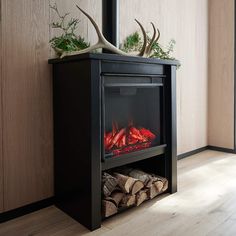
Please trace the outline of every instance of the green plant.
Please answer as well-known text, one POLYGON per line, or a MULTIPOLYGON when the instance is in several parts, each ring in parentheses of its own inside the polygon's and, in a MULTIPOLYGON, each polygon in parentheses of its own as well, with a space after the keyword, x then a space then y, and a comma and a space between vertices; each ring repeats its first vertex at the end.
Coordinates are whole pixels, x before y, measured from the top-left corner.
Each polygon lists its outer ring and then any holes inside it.
POLYGON ((61 35, 53 37, 50 41, 51 46, 59 56, 64 52, 68 52, 81 50, 86 48, 89 47, 89 43, 86 42, 84 38, 75 34, 75 30, 78 28, 79 20, 75 18, 70 18, 72 19, 67 20, 69 13, 65 13, 64 15, 60 14, 60 13, 56 4, 56 2, 54 5, 50 5, 50 8, 55 12, 59 19, 57 22, 55 22, 51 23, 51 27, 55 29, 59 29, 63 33, 61 35))
POLYGON ((122 46, 121 47, 122 50, 128 53, 129 52, 136 51, 140 50, 140 49, 142 45, 141 38, 138 32, 136 32, 132 34, 127 37, 124 42, 122 46))
MULTIPOLYGON (((172 56, 171 55, 174 50, 174 47, 176 43, 174 39, 171 39, 166 48, 162 46, 157 42, 154 42, 152 46, 152 54, 149 56, 152 58, 156 58, 168 60, 174 60, 176 59, 172 56)), ((136 32, 130 35, 126 38, 121 46, 121 50, 125 51, 126 52, 130 52, 139 51, 141 48, 143 43, 141 37, 138 32, 136 32)), ((149 36, 147 37, 148 43, 151 40, 149 36)))
POLYGON ((165 50, 158 42, 156 42, 152 45, 153 55, 152 53, 151 57, 163 59, 167 59, 174 60, 174 57, 171 56, 171 54, 173 51, 175 43, 176 43, 175 40, 172 39, 169 43, 167 47, 166 48, 165 50))

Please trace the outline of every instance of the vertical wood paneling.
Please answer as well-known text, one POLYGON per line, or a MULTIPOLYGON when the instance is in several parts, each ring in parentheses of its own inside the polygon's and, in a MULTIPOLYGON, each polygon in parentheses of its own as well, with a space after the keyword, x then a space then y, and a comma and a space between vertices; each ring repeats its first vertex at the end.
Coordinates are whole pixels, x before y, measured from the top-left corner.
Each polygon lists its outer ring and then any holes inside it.
MULTIPOLYGON (((3 113, 2 108, 2 56, 0 56, 0 212, 4 211, 3 210, 3 148, 2 144, 3 140, 3 135, 2 118, 3 113)), ((1 16, 2 12, 1 11, 1 0, 0 3, 0 33, 2 28, 1 16)), ((0 35, 0 53, 2 50, 2 32, 0 35)))
POLYGON ((209 3, 209 100, 208 104, 209 110, 208 122, 209 126, 208 131, 208 141, 210 145, 234 149, 234 4, 235 0, 210 0, 209 3))
POLYGON ((174 52, 174 56, 181 61, 182 66, 177 72, 177 126, 178 154, 184 153, 207 145, 207 101, 208 93, 207 89, 208 79, 207 65, 208 51, 208 0, 164 0, 150 0, 146 1, 138 0, 120 0, 121 7, 120 12, 120 36, 121 42, 128 35, 139 29, 134 20, 136 18, 140 20, 148 31, 152 32, 150 22, 154 22, 161 31, 160 43, 166 45, 172 37, 177 41, 174 52))
MULTIPOLYGON (((2 46, 1 55, 4 59, 1 63, 2 70, 0 79, 2 95, 2 106, 0 106, 0 124, 3 123, 4 131, 0 125, 1 136, 0 137, 0 149, 4 157, 0 154, 0 170, 4 168, 4 179, 2 170, 0 172, 0 211, 3 207, 3 200, 4 202, 4 212, 48 197, 53 196, 53 165, 52 110, 52 97, 51 74, 50 68, 47 64, 48 57, 53 54, 49 47, 48 40, 58 33, 49 29, 49 23, 55 19, 55 15, 49 8, 49 0, 22 0, 20 4, 18 0, 1 0, 2 6, 2 37, 1 44, 2 46), (4 136, 3 145, 5 146, 1 147, 1 137, 4 136), (4 191, 4 199, 2 197, 4 191)), ((85 39, 93 43, 97 40, 95 31, 86 18, 76 9, 75 4, 78 4, 92 15, 101 27, 101 0, 97 1, 93 0, 69 1, 55 0, 59 8, 62 12, 72 12, 71 16, 77 17, 81 20, 78 33, 85 37, 85 39)))
POLYGON ((2 65, 3 119, 4 131, 3 129, 4 145, 3 149, 4 159, 4 209, 5 211, 19 207, 49 197, 53 196, 53 175, 52 120, 52 97, 51 72, 47 63, 49 52, 48 42, 49 38, 49 9, 48 0, 23 0, 19 2, 18 0, 2 0, 2 42, 2 65))

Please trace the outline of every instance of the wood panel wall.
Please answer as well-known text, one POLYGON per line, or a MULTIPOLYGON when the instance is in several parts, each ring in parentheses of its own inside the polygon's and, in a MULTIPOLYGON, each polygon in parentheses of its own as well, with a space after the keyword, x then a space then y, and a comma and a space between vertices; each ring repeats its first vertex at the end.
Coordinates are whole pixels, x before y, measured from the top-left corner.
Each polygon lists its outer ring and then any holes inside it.
POLYGON ((210 145, 233 149, 234 147, 234 49, 234 0, 209 0, 209 85, 208 83, 209 93, 208 105, 209 109, 208 118, 208 142, 210 145))
POLYGON ((50 68, 47 63, 49 48, 48 44, 49 36, 49 11, 48 0, 22 0, 19 4, 19 0, 1 0, 2 22, 2 59, 2 89, 3 137, 4 193, 4 210, 6 211, 53 196, 53 157, 52 118, 52 85, 50 68))
MULTIPOLYGON (((3 114, 2 109, 2 72, 1 68, 2 62, 2 58, 0 55, 0 214, 3 210, 3 144, 3 134, 2 117, 3 114)), ((0 34, 0 53, 2 50, 2 34, 0 34)), ((1 26, 2 28, 1 19, 0 21, 0 33, 1 31, 1 26)), ((0 12, 1 10, 1 1, 0 3, 0 12)), ((1 11, 0 13, 0 20, 1 18, 1 11)))
MULTIPOLYGON (((55 16, 49 7, 49 0, 22 0, 20 4, 18 0, 0 0, 1 6, 1 51, 1 58, 5 58, 1 62, 1 75, 0 82, 2 94, 0 92, 0 129, 1 133, 0 138, 0 211, 6 211, 20 207, 53 196, 53 136, 52 132, 53 128, 52 99, 52 77, 51 68, 47 63, 48 59, 53 53, 49 46, 49 39, 58 33, 50 29, 49 23, 53 21, 55 16), (5 138, 2 143, 1 137, 5 138)), ((96 33, 86 18, 81 16, 79 12, 75 7, 75 2, 87 10, 93 5, 92 14, 99 18, 101 23, 101 1, 92 0, 88 1, 83 1, 55 1, 63 12, 72 11, 72 15, 77 16, 81 18, 79 33, 93 43, 96 39, 96 33)))
MULTIPOLYGON (((2 81, 2 77, 0 74, 0 214, 3 210, 3 182, 4 182, 3 178, 4 174, 3 167, 3 144, 2 146, 3 138, 2 140, 3 136, 2 117, 2 98, 1 87, 2 81)), ((0 58, 0 62, 1 64, 1 60, 0 58)))
POLYGON ((146 1, 138 0, 120 0, 121 7, 120 28, 121 43, 127 35, 132 33, 138 28, 134 20, 136 18, 143 23, 145 27, 151 32, 152 31, 150 23, 152 21, 158 26, 161 32, 161 36, 160 40, 161 44, 166 45, 172 37, 177 43, 174 50, 174 56, 180 60, 182 65, 177 72, 177 138, 178 154, 184 153, 207 145, 207 105, 208 93, 207 89, 208 79, 207 65, 208 51, 208 0, 164 0, 150 0, 146 1))

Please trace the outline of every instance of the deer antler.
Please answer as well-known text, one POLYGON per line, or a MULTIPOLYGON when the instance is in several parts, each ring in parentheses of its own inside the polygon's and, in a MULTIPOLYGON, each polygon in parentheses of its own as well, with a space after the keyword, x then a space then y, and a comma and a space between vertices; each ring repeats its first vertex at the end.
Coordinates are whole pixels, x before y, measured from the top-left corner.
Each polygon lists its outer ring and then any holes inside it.
POLYGON ((134 20, 137 22, 141 29, 143 35, 144 41, 142 48, 139 54, 138 55, 138 56, 149 57, 151 53, 153 44, 154 44, 159 40, 160 36, 160 32, 158 28, 156 29, 154 24, 151 21, 152 28, 153 26, 153 31, 154 31, 153 35, 148 45, 147 44, 147 35, 144 29, 144 28, 140 22, 136 19, 134 20), (157 32, 158 34, 156 38, 156 36, 157 32))
MULTIPOLYGON (((61 58, 65 57, 66 56, 76 55, 90 52, 91 51, 101 48, 103 48, 115 53, 118 54, 126 56, 130 56, 130 54, 124 52, 119 49, 106 40, 104 36, 96 23, 90 15, 84 11, 77 5, 76 6, 90 21, 94 27, 98 36, 98 41, 96 44, 89 47, 85 49, 79 51, 69 52, 63 52, 61 56, 61 58)), ((152 45, 159 39, 160 35, 160 32, 157 28, 158 32, 158 35, 156 39, 156 29, 153 23, 151 23, 154 31, 153 36, 150 42, 147 47, 147 36, 143 26, 142 25, 139 21, 135 19, 136 23, 137 22, 141 29, 143 36, 144 40, 143 45, 140 52, 137 56, 141 56, 146 57, 150 56, 150 54, 152 50, 152 45)))
POLYGON ((143 26, 142 25, 137 19, 134 20, 137 22, 141 29, 143 36, 143 41, 144 39, 143 44, 143 45, 139 54, 137 55, 140 56, 144 56, 146 50, 147 44, 147 36, 143 26))
POLYGON ((90 21, 94 27, 97 33, 98 37, 98 41, 96 44, 89 47, 85 49, 79 51, 69 52, 64 52, 61 56, 61 58, 71 55, 76 55, 90 52, 91 51, 101 48, 103 48, 120 55, 130 56, 130 55, 120 50, 113 45, 105 39, 98 26, 91 16, 80 8, 77 4, 76 6, 90 21))

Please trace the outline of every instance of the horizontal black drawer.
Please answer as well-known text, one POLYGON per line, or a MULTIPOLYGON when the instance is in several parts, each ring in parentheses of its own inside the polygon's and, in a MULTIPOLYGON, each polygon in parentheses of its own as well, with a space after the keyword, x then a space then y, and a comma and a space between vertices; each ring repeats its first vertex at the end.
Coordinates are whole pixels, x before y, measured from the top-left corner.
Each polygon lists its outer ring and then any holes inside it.
POLYGON ((146 88, 150 87, 150 88, 159 86, 163 86, 163 79, 162 77, 142 76, 135 74, 136 75, 130 74, 131 75, 123 74, 125 75, 119 74, 120 75, 114 74, 104 74, 103 72, 103 83, 104 87, 142 87, 146 88))
POLYGON ((164 75, 164 67, 163 65, 151 64, 145 63, 147 64, 141 63, 124 62, 120 62, 114 61, 116 62, 110 61, 102 61, 101 68, 101 72, 104 73, 116 73, 133 74, 137 74, 156 75, 164 75))

